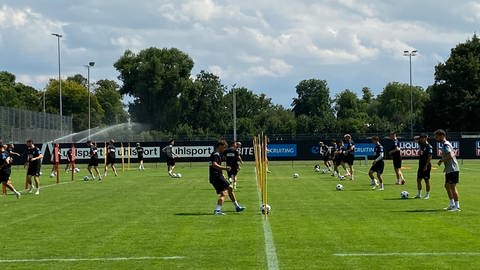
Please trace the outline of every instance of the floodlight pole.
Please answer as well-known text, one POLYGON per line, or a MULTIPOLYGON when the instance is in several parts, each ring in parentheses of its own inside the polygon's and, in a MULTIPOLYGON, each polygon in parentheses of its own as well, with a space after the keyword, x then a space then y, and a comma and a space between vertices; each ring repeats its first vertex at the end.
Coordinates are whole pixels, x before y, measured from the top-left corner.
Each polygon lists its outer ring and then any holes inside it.
POLYGON ((85 66, 87 69, 87 82, 88 100, 88 140, 90 140, 91 132, 91 103, 90 84, 90 68, 94 66, 95 64, 95 62, 89 62, 87 66, 86 64, 85 66))
POLYGON ((54 33, 50 34, 57 37, 58 58, 58 70, 59 90, 59 103, 60 123, 60 137, 63 136, 63 123, 62 96, 62 91, 61 72, 61 65, 60 46, 60 38, 63 36, 60 34, 54 33))
POLYGON ((237 83, 233 84, 231 88, 232 92, 233 100, 232 104, 233 114, 233 141, 236 141, 237 139, 237 127, 236 123, 237 119, 236 110, 236 99, 235 88, 236 84, 237 83))
POLYGON ((416 55, 418 51, 417 50, 413 50, 409 51, 410 50, 405 50, 404 52, 404 56, 408 56, 409 58, 409 70, 410 90, 410 128, 411 138, 413 138, 413 117, 414 119, 413 112, 413 96, 412 77, 412 56, 416 56, 416 55))

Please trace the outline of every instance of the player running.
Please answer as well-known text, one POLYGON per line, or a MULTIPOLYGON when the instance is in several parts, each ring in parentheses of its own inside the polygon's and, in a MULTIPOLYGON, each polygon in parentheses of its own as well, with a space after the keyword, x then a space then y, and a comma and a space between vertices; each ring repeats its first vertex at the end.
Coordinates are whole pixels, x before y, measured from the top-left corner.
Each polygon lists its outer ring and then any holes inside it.
POLYGON ((325 166, 329 172, 332 171, 330 160, 330 154, 331 156, 330 150, 331 152, 330 148, 321 141, 319 143, 319 152, 321 156, 325 166))
POLYGON ((349 176, 350 180, 354 180, 354 172, 353 165, 355 157, 355 145, 350 134, 345 134, 344 137, 345 148, 344 157, 344 163, 347 163, 349 167, 349 170, 347 170, 347 175, 349 176))
POLYGON ((375 146, 374 151, 374 160, 371 167, 369 171, 369 176, 371 180, 372 188, 372 190, 375 190, 379 186, 379 190, 383 191, 384 189, 383 181, 382 176, 384 169, 384 151, 383 147, 380 143, 380 140, 378 136, 373 136, 372 138, 372 142, 375 146), (375 178, 373 174, 374 172, 377 174, 378 182, 375 178))
POLYGON ((10 180, 11 170, 11 165, 13 161, 12 157, 11 157, 9 152, 7 150, 7 145, 3 145, 2 141, 1 143, 0 141, 0 183, 5 186, 9 189, 16 195, 17 199, 20 198, 21 194, 15 189, 10 180))
POLYGON ((107 174, 107 170, 109 165, 110 165, 113 171, 115 176, 118 176, 115 166, 116 150, 115 146, 114 145, 114 141, 115 140, 111 139, 108 144, 107 149, 106 157, 107 157, 105 166, 104 171, 104 175, 106 178, 107 174))
POLYGON ((95 176, 92 170, 93 169, 96 173, 98 177, 98 180, 101 181, 102 179, 101 175, 98 169, 99 160, 98 159, 98 150, 96 144, 89 140, 88 142, 87 140, 87 146, 90 148, 89 153, 90 160, 87 168, 93 180, 95 180, 95 176))
POLYGON ((421 198, 422 188, 422 180, 425 180, 426 192, 424 199, 430 199, 430 183, 431 161, 433 153, 433 147, 429 144, 428 139, 428 135, 422 133, 418 138, 418 142, 420 147, 419 152, 419 165, 417 173, 417 186, 418 192, 415 198, 421 198))
POLYGON ((448 207, 444 208, 444 210, 455 212, 460 211, 459 194, 456 186, 459 182, 459 167, 452 144, 446 140, 446 132, 441 129, 434 131, 435 138, 441 145, 441 158, 438 162, 439 167, 443 163, 445 166, 445 187, 450 203, 448 207))
POLYGON ((228 182, 231 183, 233 182, 233 189, 236 190, 237 186, 237 175, 240 169, 240 166, 238 162, 243 163, 240 157, 240 155, 238 151, 238 146, 237 142, 233 141, 232 141, 229 146, 224 152, 224 156, 226 157, 226 166, 231 168, 227 172, 228 178, 228 182))
POLYGON ((228 166, 221 166, 222 158, 221 156, 224 152, 227 147, 227 143, 223 140, 221 140, 216 143, 215 148, 210 157, 209 168, 209 180, 211 184, 215 189, 219 197, 217 203, 216 207, 214 211, 214 215, 225 215, 222 211, 222 207, 228 193, 229 196, 235 207, 236 212, 240 212, 246 209, 237 202, 233 188, 225 179, 222 172, 224 170, 230 171, 228 170, 232 169, 228 166))

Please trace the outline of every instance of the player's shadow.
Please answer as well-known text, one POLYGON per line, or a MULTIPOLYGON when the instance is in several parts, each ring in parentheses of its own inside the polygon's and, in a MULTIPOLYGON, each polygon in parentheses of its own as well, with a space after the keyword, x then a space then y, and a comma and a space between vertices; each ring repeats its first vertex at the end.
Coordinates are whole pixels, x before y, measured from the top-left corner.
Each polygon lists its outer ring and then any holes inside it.
POLYGON ((209 216, 213 215, 212 213, 202 212, 192 212, 190 213, 175 213, 176 216, 209 216))
POLYGON ((409 210, 394 210, 391 212, 400 212, 413 213, 417 213, 434 212, 445 212, 445 210, 439 209, 413 209, 409 210))

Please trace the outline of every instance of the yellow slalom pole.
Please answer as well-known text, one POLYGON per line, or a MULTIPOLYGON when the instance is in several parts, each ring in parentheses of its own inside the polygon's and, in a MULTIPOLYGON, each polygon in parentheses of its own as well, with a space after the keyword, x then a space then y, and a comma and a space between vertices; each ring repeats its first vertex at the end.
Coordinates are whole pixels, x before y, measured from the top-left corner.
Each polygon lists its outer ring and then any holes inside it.
POLYGON ((123 142, 121 142, 121 155, 122 169, 123 173, 125 170, 124 155, 124 151, 123 142))
POLYGON ((130 170, 131 160, 131 152, 130 141, 128 144, 128 148, 127 152, 128 156, 128 167, 127 165, 128 170, 130 170))
POLYGON ((106 167, 107 163, 107 144, 105 141, 103 150, 104 156, 104 167, 106 167))

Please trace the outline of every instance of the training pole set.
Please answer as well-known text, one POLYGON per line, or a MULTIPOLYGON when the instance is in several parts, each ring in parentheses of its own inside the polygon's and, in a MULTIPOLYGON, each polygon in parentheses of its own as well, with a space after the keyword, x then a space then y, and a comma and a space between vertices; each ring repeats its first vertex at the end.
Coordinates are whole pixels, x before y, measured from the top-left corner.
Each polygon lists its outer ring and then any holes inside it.
MULTIPOLYGON (((266 135, 260 134, 262 135, 255 136, 253 140, 255 162, 256 166, 256 174, 257 184, 261 197, 262 209, 266 208, 267 202, 267 173, 268 167, 267 169, 268 164, 267 155, 267 143, 268 139, 266 135)), ((264 217, 267 218, 268 211, 263 211, 264 217)))

